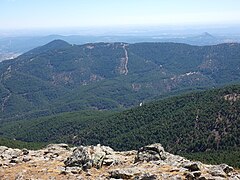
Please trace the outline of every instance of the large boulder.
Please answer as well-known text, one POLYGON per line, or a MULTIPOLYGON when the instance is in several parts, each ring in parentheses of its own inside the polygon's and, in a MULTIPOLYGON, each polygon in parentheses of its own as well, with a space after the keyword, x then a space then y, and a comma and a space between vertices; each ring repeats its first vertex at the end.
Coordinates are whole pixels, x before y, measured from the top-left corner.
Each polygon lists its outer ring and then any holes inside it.
POLYGON ((5 151, 9 148, 5 146, 0 146, 0 154, 4 153, 4 151, 5 151))
POLYGON ((230 174, 234 169, 230 166, 229 166, 226 164, 222 164, 218 165, 213 165, 213 166, 209 168, 209 174, 211 174, 213 176, 217 176, 224 177, 224 178, 230 175, 230 174))
POLYGON ((194 162, 186 162, 188 163, 183 163, 183 167, 187 169, 192 172, 196 171, 200 171, 200 163, 194 162))
POLYGON ((16 149, 8 148, 4 146, 0 146, 0 158, 4 160, 10 160, 16 158, 18 158, 21 154, 22 156, 22 151, 18 149, 16 149))
POLYGON ((22 158, 21 157, 23 153, 20 149, 16 149, 8 148, 4 146, 0 146, 0 166, 7 166, 17 164, 22 162, 22 158))
POLYGON ((100 145, 96 146, 82 146, 78 147, 74 150, 72 155, 69 157, 67 159, 64 163, 66 166, 76 166, 80 167, 84 170, 86 169, 90 169, 91 167, 100 168, 101 168, 104 159, 106 155, 106 153, 103 147, 102 149, 100 145))
POLYGON ((160 143, 156 143, 156 144, 149 145, 142 147, 138 150, 137 156, 135 158, 135 163, 141 161, 148 161, 146 162, 153 161, 164 160, 166 159, 166 155, 164 149, 160 143))

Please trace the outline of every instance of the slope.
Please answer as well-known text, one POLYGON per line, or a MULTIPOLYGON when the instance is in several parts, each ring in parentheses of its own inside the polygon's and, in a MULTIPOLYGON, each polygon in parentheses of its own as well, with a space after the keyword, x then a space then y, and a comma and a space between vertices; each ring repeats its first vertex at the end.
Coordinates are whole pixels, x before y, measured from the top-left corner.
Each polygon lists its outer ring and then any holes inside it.
POLYGON ((192 93, 173 97, 150 103, 140 107, 118 113, 111 113, 95 111, 68 113, 61 114, 54 116, 37 119, 29 121, 18 121, 1 125, 0 131, 2 135, 26 141, 47 141, 63 141, 75 144, 94 144, 101 143, 110 145, 117 149, 127 149, 136 148, 143 145, 160 141, 169 151, 176 152, 203 152, 209 150, 224 150, 240 146, 239 137, 240 90, 240 86, 235 85, 224 88, 192 93))

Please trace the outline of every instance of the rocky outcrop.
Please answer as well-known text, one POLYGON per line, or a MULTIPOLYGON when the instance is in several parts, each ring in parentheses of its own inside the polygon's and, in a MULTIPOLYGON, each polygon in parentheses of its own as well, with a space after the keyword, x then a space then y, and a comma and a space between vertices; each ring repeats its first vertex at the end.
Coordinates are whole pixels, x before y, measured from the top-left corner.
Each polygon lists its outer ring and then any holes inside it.
POLYGON ((84 170, 94 167, 98 169, 102 167, 103 161, 105 158, 107 153, 105 149, 99 145, 95 146, 85 146, 87 147, 82 146, 78 147, 75 149, 74 149, 73 153, 70 157, 69 156, 65 162, 64 162, 66 166, 75 166, 80 167, 84 170))
POLYGON ((235 180, 240 179, 240 173, 231 167, 225 164, 217 165, 208 165, 198 162, 190 161, 183 157, 171 154, 165 151, 161 144, 158 143, 142 147, 137 151, 129 151, 121 152, 115 151, 109 147, 100 145, 94 146, 82 146, 70 148, 67 144, 52 144, 43 149, 35 151, 24 149, 21 150, 0 146, 0 180, 15 179, 87 179, 97 179, 101 180, 106 179, 123 179, 146 180, 165 179, 178 180, 183 179, 192 180, 229 179, 235 180))
POLYGON ((166 155, 164 149, 161 145, 161 144, 157 143, 159 144, 154 144, 143 147, 139 149, 137 155, 135 159, 135 162, 144 161, 148 161, 146 162, 153 161, 164 160, 166 159, 166 155))

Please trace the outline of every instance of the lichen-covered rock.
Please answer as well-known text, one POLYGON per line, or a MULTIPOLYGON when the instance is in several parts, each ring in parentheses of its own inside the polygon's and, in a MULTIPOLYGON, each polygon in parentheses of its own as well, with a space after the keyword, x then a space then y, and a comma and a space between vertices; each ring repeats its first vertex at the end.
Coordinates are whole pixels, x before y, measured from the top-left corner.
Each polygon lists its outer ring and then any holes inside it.
POLYGON ((106 155, 103 161, 103 165, 109 166, 113 165, 117 165, 121 164, 121 161, 118 156, 114 155, 106 155))
POLYGON ((77 166, 81 167, 83 166, 91 160, 90 155, 91 155, 93 150, 91 150, 92 148, 80 146, 81 147, 76 148, 73 152, 73 154, 69 157, 67 159, 64 163, 66 166, 77 166))
POLYGON ((106 152, 102 149, 100 145, 96 146, 85 146, 87 147, 81 146, 79 147, 74 150, 73 153, 64 163, 67 166, 75 166, 82 167, 84 170, 89 169, 92 167, 99 168, 101 168, 104 159, 106 155, 106 152))
POLYGON ((160 143, 155 143, 157 144, 154 144, 142 147, 139 149, 137 155, 135 159, 135 162, 144 161, 148 161, 146 162, 152 161, 165 160, 166 158, 165 152, 164 149, 160 143))
POLYGON ((165 155, 166 159, 160 163, 163 164, 167 164, 175 167, 179 167, 181 168, 183 167, 183 163, 184 164, 191 162, 183 157, 176 155, 171 154, 167 152, 165 152, 165 155))

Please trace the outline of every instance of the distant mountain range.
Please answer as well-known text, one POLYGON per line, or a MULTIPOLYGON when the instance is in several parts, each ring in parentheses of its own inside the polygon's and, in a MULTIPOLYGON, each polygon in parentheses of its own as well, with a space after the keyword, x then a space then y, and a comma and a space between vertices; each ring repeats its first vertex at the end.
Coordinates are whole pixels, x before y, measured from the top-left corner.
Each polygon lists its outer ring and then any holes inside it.
POLYGON ((82 45, 73 45, 61 40, 54 40, 46 45, 36 48, 12 60, 0 62, 0 72, 1 76, 0 83, 0 111, 1 122, 13 119, 29 118, 43 116, 64 112, 90 109, 105 110, 120 110, 139 105, 140 103, 167 96, 190 90, 211 88, 227 84, 236 83, 240 82, 240 44, 234 43, 222 44, 210 46, 193 46, 185 44, 175 43, 138 43, 134 44, 122 43, 90 43, 82 45))
POLYGON ((152 42, 167 42, 184 43, 192 45, 214 45, 222 43, 227 43, 240 42, 240 36, 226 35, 227 36, 213 35, 207 32, 205 32, 199 35, 179 35, 163 34, 159 33, 159 36, 157 33, 153 34, 134 35, 112 35, 84 36, 77 35, 63 36, 59 35, 39 36, 30 36, 8 37, 0 38, 0 61, 7 59, 11 59, 34 48, 41 46, 50 42, 56 39, 60 39, 68 42, 72 44, 81 44, 103 42, 124 42, 129 43, 152 42))

